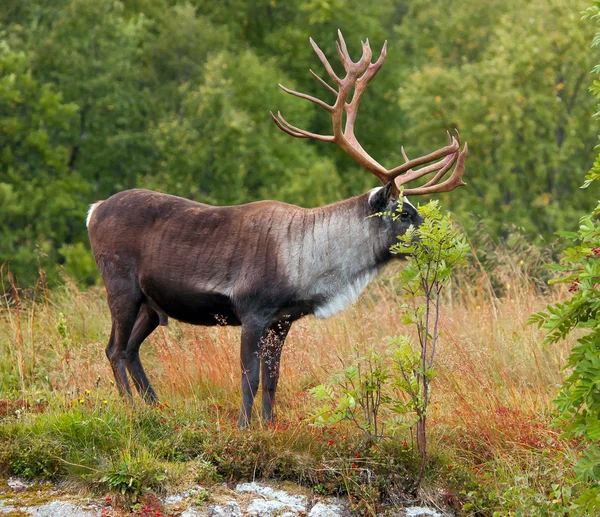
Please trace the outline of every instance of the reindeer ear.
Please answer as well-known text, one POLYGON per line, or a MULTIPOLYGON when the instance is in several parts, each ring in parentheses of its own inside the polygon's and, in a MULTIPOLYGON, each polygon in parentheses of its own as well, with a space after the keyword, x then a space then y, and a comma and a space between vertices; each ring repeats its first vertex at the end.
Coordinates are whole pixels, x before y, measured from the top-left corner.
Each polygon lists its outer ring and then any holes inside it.
POLYGON ((374 212, 382 212, 386 210, 393 195, 394 191, 392 182, 388 182, 384 187, 380 187, 372 190, 369 196, 369 204, 371 208, 374 212))

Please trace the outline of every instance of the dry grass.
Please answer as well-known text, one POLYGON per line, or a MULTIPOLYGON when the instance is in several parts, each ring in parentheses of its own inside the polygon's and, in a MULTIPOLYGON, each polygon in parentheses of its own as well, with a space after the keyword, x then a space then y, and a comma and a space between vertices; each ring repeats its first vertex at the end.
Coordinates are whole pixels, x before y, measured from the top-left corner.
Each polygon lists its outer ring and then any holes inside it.
MULTIPOLYGON (((514 257, 507 249, 502 266, 488 274, 477 264, 461 270, 446 291, 441 317, 442 341, 437 358, 439 378, 434 387, 434 418, 452 426, 473 425, 478 421, 489 422, 489 416, 499 409, 506 408, 529 414, 547 412, 560 382, 570 343, 550 347, 542 344, 543 333, 526 323, 529 315, 564 296, 561 290, 551 289, 541 295, 538 283, 527 270, 538 265, 514 257), (493 284, 499 280, 504 287, 501 297, 496 296, 493 284)), ((112 376, 104 351, 110 329, 110 321, 102 287, 80 292, 74 283, 68 283, 49 297, 40 288, 19 304, 6 302, 1 313, 0 339, 4 366, 19 383, 10 385, 49 390, 68 398, 91 388, 111 386, 112 376)), ((401 324, 398 308, 403 301, 400 287, 393 282, 393 265, 367 291, 355 306, 328 320, 306 318, 295 323, 287 340, 282 360, 280 411, 302 411, 307 388, 327 380, 329 372, 338 368, 353 355, 356 348, 385 347, 386 336, 413 332, 401 324)), ((239 328, 189 326, 171 320, 168 327, 159 327, 142 347, 143 360, 153 383, 164 399, 212 394, 225 402, 237 400, 239 377, 239 328)), ((6 379, 0 390, 9 390, 6 379)))

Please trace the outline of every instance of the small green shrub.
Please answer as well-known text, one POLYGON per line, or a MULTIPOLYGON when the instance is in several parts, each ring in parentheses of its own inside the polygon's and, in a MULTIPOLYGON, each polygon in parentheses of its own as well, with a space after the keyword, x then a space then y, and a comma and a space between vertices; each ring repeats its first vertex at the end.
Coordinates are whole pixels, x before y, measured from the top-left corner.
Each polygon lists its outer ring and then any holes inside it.
POLYGON ((201 505, 207 502, 211 499, 211 496, 209 491, 205 489, 201 489, 196 495, 195 493, 194 500, 195 504, 200 505, 201 505))
POLYGON ((0 446, 0 471, 28 479, 40 479, 53 480, 59 477, 64 471, 64 465, 60 460, 64 453, 61 447, 41 439, 25 439, 19 440, 9 441, 0 446))
POLYGON ((483 476, 481 485, 462 491, 461 496, 463 500, 462 510, 468 515, 490 515, 494 517, 515 517, 528 516, 561 517, 571 514, 573 498, 573 482, 568 461, 558 461, 547 454, 533 455, 528 469, 512 470, 509 464, 496 462, 493 469, 483 476), (489 485, 495 478, 499 490, 490 490, 489 485))
POLYGON ((319 483, 313 486, 312 489, 315 494, 322 495, 326 496, 329 495, 329 490, 323 485, 319 483))
POLYGON ((123 452, 118 460, 111 465, 100 479, 100 483, 106 484, 109 489, 117 491, 124 495, 128 495, 134 502, 144 491, 156 488, 160 488, 161 483, 166 479, 166 473, 149 453, 145 452, 135 456, 128 452, 123 452))
POLYGON ((546 310, 532 315, 529 321, 547 330, 546 343, 555 343, 577 330, 583 333, 577 340, 578 345, 572 348, 566 367, 567 376, 560 388, 555 402, 557 410, 555 425, 562 430, 562 439, 578 441, 582 452, 575 465, 576 478, 587 487, 581 495, 573 501, 570 508, 574 515, 592 515, 600 511, 600 448, 598 444, 600 437, 600 395, 598 389, 600 385, 600 223, 598 219, 600 208, 599 204, 594 214, 581 219, 579 231, 575 233, 564 233, 576 244, 565 251, 560 264, 551 266, 563 275, 555 282, 566 282, 570 284, 571 297, 565 301, 548 306, 546 310))

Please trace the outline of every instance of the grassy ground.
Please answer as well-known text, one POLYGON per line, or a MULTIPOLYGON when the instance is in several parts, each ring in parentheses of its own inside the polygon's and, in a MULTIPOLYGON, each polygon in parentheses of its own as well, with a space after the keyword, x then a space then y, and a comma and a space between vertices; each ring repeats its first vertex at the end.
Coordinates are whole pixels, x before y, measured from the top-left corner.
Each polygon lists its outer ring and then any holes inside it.
MULTIPOLYGON (((354 307, 328 320, 303 319, 294 325, 283 352, 276 426, 264 426, 256 416, 249 432, 235 429, 239 399, 238 329, 193 327, 173 321, 157 330, 142 347, 142 361, 164 405, 149 408, 138 401, 128 409, 117 396, 104 350, 111 325, 102 287, 83 292, 70 283, 48 294, 41 283, 33 292, 21 292, 20 304, 13 297, 0 311, 0 474, 66 480, 95 491, 114 490, 134 499, 148 490, 158 491, 195 482, 263 478, 287 479, 309 486, 317 493, 348 493, 358 513, 373 514, 382 501, 393 501, 401 495, 397 487, 408 486, 417 466, 409 431, 375 448, 348 422, 327 430, 313 427, 307 416, 318 406, 307 390, 322 382, 363 349, 385 346, 387 336, 405 333, 397 309, 402 300, 391 267, 354 307)), ((509 249, 492 249, 461 271, 445 294, 441 323, 444 332, 437 358, 439 375, 435 381, 429 422, 431 465, 424 483, 423 497, 455 509, 461 515, 561 515, 569 498, 570 459, 577 453, 576 444, 564 443, 550 424, 553 399, 571 343, 549 347, 542 344, 543 334, 525 323, 529 315, 565 294, 545 287, 539 279, 544 256, 520 243, 509 249)))

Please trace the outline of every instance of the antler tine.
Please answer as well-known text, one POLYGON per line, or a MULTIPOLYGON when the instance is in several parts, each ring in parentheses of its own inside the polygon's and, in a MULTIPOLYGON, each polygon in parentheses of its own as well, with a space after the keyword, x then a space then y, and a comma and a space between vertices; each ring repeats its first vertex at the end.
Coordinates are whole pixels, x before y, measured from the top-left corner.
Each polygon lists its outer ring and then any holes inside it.
POLYGON ((349 54, 346 43, 340 30, 338 29, 339 44, 336 40, 336 49, 347 74, 344 80, 348 82, 350 87, 352 87, 357 77, 363 73, 368 67, 371 61, 372 55, 368 39, 364 42, 361 41, 362 51, 361 58, 356 62, 353 61, 349 54))
POLYGON ((283 125, 279 120, 273 113, 274 112, 270 112, 270 115, 272 119, 278 128, 284 132, 294 137, 299 138, 308 138, 303 135, 294 131, 290 130, 283 125))
POLYGON ((357 86, 364 85, 362 89, 366 88, 366 84, 376 75, 382 66, 384 62, 387 55, 387 40, 385 40, 381 50, 380 55, 375 63, 371 63, 372 53, 367 38, 367 45, 369 53, 368 65, 364 73, 357 81, 357 86))
MULTIPOLYGON (((446 156, 442 159, 428 166, 415 170, 411 169, 404 175, 398 176, 395 180, 396 185, 400 186, 425 176, 430 173, 444 168, 449 162, 452 164, 456 159, 456 153, 453 153, 446 156)), ((437 179, 436 183, 444 175, 440 176, 436 175, 437 179)), ((447 168, 444 173, 447 172, 447 168)))
MULTIPOLYGON (((378 59, 375 63, 371 63, 372 53, 368 40, 363 44, 363 48, 368 50, 368 55, 367 65, 365 70, 361 77, 356 80, 354 95, 350 104, 345 106, 347 114, 345 129, 345 131, 352 135, 354 134, 354 125, 359 104, 369 82, 377 73, 383 64, 387 53, 387 40, 385 41, 378 59)), ((363 51, 363 57, 366 55, 363 51)))
POLYGON ((410 161, 405 151, 404 146, 401 146, 401 151, 402 155, 405 160, 405 162, 409 162, 410 161))
POLYGON ((322 51, 314 41, 312 38, 308 38, 313 49, 319 58, 326 70, 330 76, 337 84, 341 84, 341 80, 336 74, 329 62, 322 51))
MULTIPOLYGON (((452 166, 457 158, 457 154, 453 153, 446 156, 442 159, 435 163, 417 170, 417 171, 411 170, 407 171, 407 177, 410 172, 411 174, 410 179, 407 181, 402 180, 401 184, 403 184, 428 174, 434 171, 441 169, 434 177, 423 186, 429 186, 438 183, 452 166)), ((401 146, 401 153, 406 163, 410 161, 403 146, 401 146)), ((452 146, 454 138, 450 135, 449 131, 446 131, 449 146, 452 146)), ((460 145, 460 140, 456 138, 456 142, 460 145)), ((400 184, 401 180, 397 180, 396 184, 400 184)))
POLYGON ((317 74, 311 69, 309 69, 309 71, 316 80, 325 87, 332 93, 337 96, 338 92, 333 88, 317 74))
POLYGON ((380 69, 387 55, 387 40, 385 40, 381 50, 380 55, 376 62, 373 65, 373 67, 377 67, 377 71, 380 69))
POLYGON ((306 131, 291 124, 285 120, 280 111, 278 111, 276 117, 271 111, 270 114, 271 117, 275 123, 280 129, 288 134, 297 138, 311 138, 323 141, 331 142, 334 141, 334 137, 327 135, 322 135, 306 131))
MULTIPOLYGON (((406 173, 411 172, 412 174, 410 181, 426 175, 436 170, 440 170, 434 177, 423 186, 429 186, 433 184, 438 183, 451 167, 456 160, 458 154, 454 153, 447 156, 435 163, 417 170, 418 171, 411 170, 406 173)), ((403 146, 401 146, 401 153, 406 163, 410 161, 403 146)), ((399 185, 405 183, 404 181, 400 182, 401 178, 395 182, 399 185)))
POLYGON ((438 169, 440 169, 433 178, 423 185, 423 187, 427 187, 439 183, 441 180, 452 167, 457 159, 458 155, 459 154, 455 153, 448 156, 439 162, 431 166, 425 168, 425 169, 430 168, 431 170, 426 172, 428 173, 438 169))
POLYGON ((363 64, 367 68, 371 65, 372 53, 372 51, 370 47, 369 39, 367 37, 364 43, 361 40, 361 45, 363 50, 363 54, 359 62, 363 64))
POLYGON ((459 144, 455 138, 452 138, 452 142, 448 145, 433 152, 415 159, 410 160, 390 171, 387 174, 389 181, 396 178, 404 173, 406 173, 403 177, 396 181, 397 184, 403 184, 422 176, 424 174, 419 174, 422 169, 416 171, 410 170, 414 167, 442 158, 459 150, 459 144))
POLYGON ((466 186, 466 183, 461 180, 464 172, 466 159, 468 152, 468 144, 466 143, 458 155, 456 166, 451 176, 445 181, 443 183, 427 186, 418 187, 413 189, 405 189, 403 192, 404 195, 420 195, 438 193, 447 192, 461 186, 466 186))
POLYGON ((300 98, 308 100, 320 106, 329 111, 333 111, 333 107, 321 100, 313 96, 292 90, 287 88, 281 84, 277 85, 285 92, 291 95, 296 96, 300 98))
POLYGON ((347 80, 350 76, 352 83, 355 79, 355 77, 363 73, 371 63, 371 59, 373 56, 373 52, 369 43, 369 38, 360 42, 362 47, 362 55, 358 61, 354 62, 350 56, 347 45, 341 30, 338 28, 338 37, 340 41, 335 43, 335 47, 347 73, 346 78, 347 80))
POLYGON ((348 72, 350 65, 354 64, 349 54, 346 43, 343 37, 342 33, 339 28, 337 32, 338 32, 339 44, 337 40, 335 43, 336 49, 341 60, 344 66, 344 69, 348 72))

